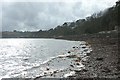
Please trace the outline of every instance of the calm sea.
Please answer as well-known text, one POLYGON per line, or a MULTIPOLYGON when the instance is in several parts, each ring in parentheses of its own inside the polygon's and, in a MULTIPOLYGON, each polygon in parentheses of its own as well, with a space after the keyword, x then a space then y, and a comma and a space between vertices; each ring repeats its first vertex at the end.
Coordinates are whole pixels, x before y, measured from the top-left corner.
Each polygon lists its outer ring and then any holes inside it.
POLYGON ((75 58, 76 60, 79 56, 80 57, 84 60, 86 60, 86 54, 89 53, 90 53, 91 49, 90 47, 86 46, 84 41, 72 41, 56 39, 16 39, 12 38, 10 39, 0 39, 0 78, 15 78, 15 77, 19 78, 23 77, 22 78, 30 77, 30 78, 39 76, 48 77, 66 77, 69 75, 75 74, 74 69, 80 69, 84 68, 84 65, 80 62, 79 61, 79 65, 75 65, 75 58), (70 55, 73 55, 73 57, 68 56, 70 55), (77 57, 74 56, 76 55, 77 57), (72 66, 73 65, 75 66, 72 66))

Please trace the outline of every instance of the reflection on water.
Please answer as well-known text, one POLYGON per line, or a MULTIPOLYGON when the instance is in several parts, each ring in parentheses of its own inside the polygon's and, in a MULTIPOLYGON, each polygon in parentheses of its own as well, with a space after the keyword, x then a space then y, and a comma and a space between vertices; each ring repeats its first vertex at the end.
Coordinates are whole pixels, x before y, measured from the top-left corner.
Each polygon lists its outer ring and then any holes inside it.
MULTIPOLYGON (((42 76, 46 74, 47 75, 52 74, 52 72, 57 71, 58 71, 57 77, 63 77, 62 73, 61 69, 62 70, 65 72, 64 70, 66 70, 66 74, 70 71, 66 69, 70 68, 69 67, 69 66, 74 59, 66 57, 67 56, 70 54, 78 54, 82 56, 86 55, 82 53, 84 53, 84 49, 81 48, 80 49, 80 44, 84 44, 86 42, 74 41, 61 40, 51 39, 0 39, 0 77, 31 77, 42 76), (75 46, 79 47, 79 48, 72 48, 75 46), (68 53, 69 50, 72 53, 68 53), (59 72, 60 70, 61 72, 61 73, 59 72)), ((80 66, 80 67, 84 67, 81 63, 80 66)))

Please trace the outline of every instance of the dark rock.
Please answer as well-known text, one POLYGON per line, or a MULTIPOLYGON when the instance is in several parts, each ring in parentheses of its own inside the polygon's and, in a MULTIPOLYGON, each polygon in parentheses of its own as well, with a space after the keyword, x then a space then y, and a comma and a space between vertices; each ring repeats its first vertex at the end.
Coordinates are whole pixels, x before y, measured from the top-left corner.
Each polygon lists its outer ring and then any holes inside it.
POLYGON ((102 71, 103 72, 108 73, 112 71, 106 67, 104 67, 102 71))
POLYGON ((52 72, 55 73, 57 73, 57 71, 52 72))
POLYGON ((53 76, 53 74, 50 74, 50 76, 53 76))
POLYGON ((84 49, 85 52, 89 50, 88 49, 84 49))
POLYGON ((73 67, 75 66, 71 65, 69 66, 73 67))
POLYGON ((23 60, 27 60, 29 59, 25 59, 23 60))
POLYGON ((89 56, 92 54, 88 53, 85 55, 89 56))
POLYGON ((76 58, 79 60, 81 60, 81 58, 79 57, 76 58))
POLYGON ((71 53, 69 50, 68 53, 71 53))
POLYGON ((90 64, 88 67, 92 67, 90 64))
POLYGON ((96 60, 101 61, 104 59, 100 57, 98 58, 96 58, 96 60))
POLYGON ((81 48, 85 48, 87 47, 83 47, 81 48))
POLYGON ((76 65, 81 65, 78 63, 76 63, 76 65))
POLYGON ((118 72, 114 73, 115 75, 119 75, 120 73, 118 72))
POLYGON ((87 72, 89 70, 86 69, 82 69, 83 72, 87 72))
POLYGON ((65 57, 72 58, 76 58, 76 55, 69 55, 65 57))
POLYGON ((73 60, 76 62, 80 62, 80 60, 78 58, 77 60, 73 60))
POLYGON ((73 48, 75 48, 74 46, 73 48))
POLYGON ((118 71, 120 71, 120 65, 118 65, 117 68, 118 71))
POLYGON ((112 41, 110 42, 108 42, 112 45, 116 44, 116 42, 112 41))
POLYGON ((49 68, 46 68, 46 70, 49 70, 49 68))
POLYGON ((67 77, 72 79, 72 78, 76 76, 74 75, 70 76, 67 77))
POLYGON ((90 63, 88 60, 86 63, 90 63))
POLYGON ((45 71, 44 74, 47 74, 45 71))
POLYGON ((73 69, 68 69, 71 71, 73 69))

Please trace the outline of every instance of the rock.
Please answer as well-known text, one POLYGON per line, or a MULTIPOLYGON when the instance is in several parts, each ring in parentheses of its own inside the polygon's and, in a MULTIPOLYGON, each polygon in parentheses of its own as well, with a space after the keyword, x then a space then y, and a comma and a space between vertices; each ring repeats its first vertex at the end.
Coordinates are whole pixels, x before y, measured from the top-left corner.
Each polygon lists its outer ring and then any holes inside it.
POLYGON ((49 70, 49 68, 46 68, 46 70, 49 70))
POLYGON ((75 48, 74 46, 73 48, 75 48))
POLYGON ((83 72, 87 72, 89 70, 86 69, 82 69, 83 72))
POLYGON ((71 53, 69 50, 68 53, 71 53))
POLYGON ((56 71, 53 72, 54 74, 58 72, 56 71))
POLYGON ((102 71, 103 72, 108 73, 112 71, 106 67, 104 67, 102 71))
POLYGON ((76 58, 76 55, 69 55, 65 57, 72 58, 76 58))
POLYGON ((50 74, 50 76, 53 76, 53 74, 50 74))
POLYGON ((85 69, 81 69, 83 70, 76 70, 74 71, 79 73, 81 72, 84 73, 82 72, 87 72, 89 70, 85 69))
POLYGON ((47 74, 45 71, 44 74, 47 74))
POLYGON ((89 56, 92 54, 88 53, 85 55, 89 56))
POLYGON ((29 59, 25 59, 23 60, 27 60, 29 59))
POLYGON ((92 67, 90 64, 88 67, 92 67))
POLYGON ((100 57, 98 58, 96 58, 96 60, 101 61, 104 59, 100 57))
POLYGON ((68 69, 71 71, 72 71, 72 69, 68 69))
POLYGON ((120 72, 120 65, 118 63, 117 70, 119 70, 120 72))
POLYGON ((89 50, 88 49, 84 49, 85 52, 89 50))
POLYGON ((72 75, 70 76, 67 77, 72 79, 74 76, 75 78, 75 75, 72 75))
POLYGON ((69 66, 73 67, 75 66, 71 65, 69 66))
POLYGON ((80 73, 82 71, 80 70, 74 70, 75 72, 80 73))
POLYGON ((80 60, 78 58, 77 60, 73 60, 76 62, 80 62, 80 60))
POLYGON ((115 75, 119 75, 120 73, 118 72, 114 73, 115 75))
POLYGON ((76 63, 76 65, 81 65, 78 63, 76 63))
POLYGON ((82 48, 86 48, 84 45, 82 48))
POLYGON ((76 58, 79 60, 81 60, 81 58, 79 57, 76 58))
POLYGON ((86 61, 86 63, 91 63, 88 61, 86 61))
POLYGON ((58 58, 63 58, 63 56, 58 56, 58 58))

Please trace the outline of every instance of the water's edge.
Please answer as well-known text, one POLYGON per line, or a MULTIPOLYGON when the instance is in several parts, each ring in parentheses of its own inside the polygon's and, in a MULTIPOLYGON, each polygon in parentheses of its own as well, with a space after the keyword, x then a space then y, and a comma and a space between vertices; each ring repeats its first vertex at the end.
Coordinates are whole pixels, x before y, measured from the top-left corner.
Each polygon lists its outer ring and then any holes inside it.
MULTIPOLYGON (((17 60, 22 58, 23 62, 21 64, 21 67, 20 66, 20 64, 18 67, 21 68, 21 69, 21 71, 12 73, 11 71, 10 73, 8 74, 12 76, 10 77, 19 78, 35 78, 39 77, 48 78, 61 78, 66 77, 73 76, 77 73, 76 72, 80 71, 80 70, 85 68, 82 62, 86 61, 88 56, 92 50, 89 44, 83 41, 72 41, 56 39, 21 39, 16 39, 10 38, 12 39, 0 39, 0 41, 3 45, 1 46, 5 48, 1 49, 2 52, 0 52, 1 53, 5 52, 3 53, 5 54, 3 55, 1 60, 6 58, 3 57, 6 57, 6 53, 12 53, 14 52, 16 55, 12 54, 13 55, 9 55, 11 59, 17 60), (45 50, 45 54, 46 53, 50 53, 49 52, 53 53, 57 53, 58 54, 53 54, 57 56, 52 56, 48 58, 45 59, 45 62, 44 60, 39 62, 40 57, 35 57, 39 55, 38 53, 39 49, 44 53, 45 50), (31 59, 31 61, 33 61, 31 65, 29 62, 30 57, 31 58, 36 58, 36 62, 31 59), (32 56, 28 53, 32 53, 30 52, 35 53, 35 56, 32 56), (47 49, 46 47, 41 47, 41 46, 48 44, 47 45, 47 49), (7 52, 5 51, 10 51, 8 50, 12 50, 13 52, 7 52), (19 56, 15 56, 20 54, 22 53, 23 54, 19 56), (55 51, 50 50, 50 49, 54 49, 55 51), (42 45, 40 43, 45 43, 42 45), (21 50, 20 48, 22 48, 22 52, 21 50), (47 50, 49 51, 46 52, 46 50, 47 50), (39 45, 39 44, 41 45, 40 47, 39 45), (34 50, 33 48, 34 46, 34 50), (17 52, 18 54, 16 54, 17 52), (34 45, 35 44, 37 45, 34 45), (5 45, 7 46, 4 46, 5 45), (16 58, 17 57, 19 58, 16 58), (33 67, 30 67, 31 66, 33 67)), ((5 78, 8 77, 9 79, 9 76, 4 76, 5 78)), ((3 68, 6 65, 2 65, 3 68)), ((51 56, 49 55, 47 54, 47 56, 51 56)), ((10 62, 9 62, 10 64, 12 63, 10 62)), ((17 62, 16 64, 17 66, 17 62)), ((16 65, 16 69, 17 67, 16 65)), ((46 57, 46 54, 45 55, 46 57)), ((12 66, 11 67, 12 69, 12 66)))

